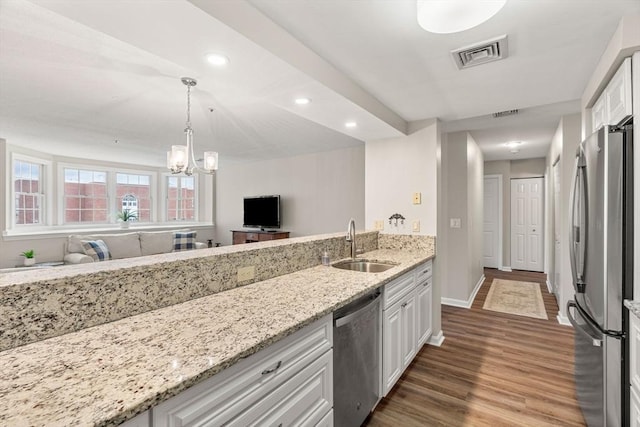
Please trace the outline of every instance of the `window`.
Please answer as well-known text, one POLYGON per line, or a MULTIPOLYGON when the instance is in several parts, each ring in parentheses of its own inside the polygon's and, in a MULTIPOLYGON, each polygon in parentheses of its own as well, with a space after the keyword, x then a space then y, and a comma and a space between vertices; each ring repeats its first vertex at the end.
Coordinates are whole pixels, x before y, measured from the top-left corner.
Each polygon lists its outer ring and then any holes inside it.
POLYGON ((103 171, 64 168, 64 223, 108 223, 107 173, 103 171))
POLYGON ((40 224, 44 222, 44 212, 42 208, 44 195, 42 182, 43 170, 44 165, 19 159, 14 159, 13 164, 13 189, 15 201, 14 207, 15 225, 40 224))
POLYGON ((145 175, 120 173, 116 173, 116 202, 122 211, 126 210, 137 213, 137 221, 146 222, 151 222, 151 175, 145 175))
POLYGON ((169 176, 167 179, 167 221, 196 221, 195 201, 196 197, 195 177, 175 176, 169 176))

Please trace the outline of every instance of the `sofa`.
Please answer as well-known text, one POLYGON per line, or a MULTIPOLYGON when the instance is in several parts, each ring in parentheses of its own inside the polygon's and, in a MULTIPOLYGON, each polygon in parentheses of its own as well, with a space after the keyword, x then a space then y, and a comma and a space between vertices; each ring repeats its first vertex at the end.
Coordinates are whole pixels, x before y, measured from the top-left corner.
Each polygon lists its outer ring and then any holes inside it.
POLYGON ((127 258, 196 249, 207 248, 206 243, 196 242, 196 232, 188 230, 179 230, 177 231, 161 231, 149 232, 143 231, 113 234, 69 235, 65 247, 64 264, 78 264, 127 258))

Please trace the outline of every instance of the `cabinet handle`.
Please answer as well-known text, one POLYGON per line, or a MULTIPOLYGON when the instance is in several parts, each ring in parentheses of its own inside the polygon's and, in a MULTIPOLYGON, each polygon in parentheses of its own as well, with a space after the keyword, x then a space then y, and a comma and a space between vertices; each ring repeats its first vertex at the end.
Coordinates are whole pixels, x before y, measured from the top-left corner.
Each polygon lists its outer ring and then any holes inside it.
POLYGON ((266 369, 262 371, 262 375, 267 375, 274 372, 281 367, 282 363, 282 361, 278 361, 275 367, 274 367, 270 369, 266 369))
POLYGON ((402 304, 401 307, 403 308, 407 306, 409 304, 406 302, 402 304))

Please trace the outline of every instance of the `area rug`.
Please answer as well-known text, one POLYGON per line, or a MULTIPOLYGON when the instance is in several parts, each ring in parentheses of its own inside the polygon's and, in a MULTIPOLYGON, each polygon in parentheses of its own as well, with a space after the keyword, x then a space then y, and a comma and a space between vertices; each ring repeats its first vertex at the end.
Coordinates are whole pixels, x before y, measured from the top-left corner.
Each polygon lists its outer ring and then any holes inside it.
POLYGON ((484 304, 483 309, 493 311, 523 316, 541 319, 548 319, 539 285, 538 283, 517 281, 498 279, 494 279, 492 283, 484 304))

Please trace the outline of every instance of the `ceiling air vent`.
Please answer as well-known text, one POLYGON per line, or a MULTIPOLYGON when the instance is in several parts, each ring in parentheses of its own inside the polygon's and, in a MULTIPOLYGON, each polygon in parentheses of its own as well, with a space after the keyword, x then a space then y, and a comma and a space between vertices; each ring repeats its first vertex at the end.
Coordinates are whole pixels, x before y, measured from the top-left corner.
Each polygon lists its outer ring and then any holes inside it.
POLYGON ((492 114, 493 118, 499 118, 507 116, 514 115, 519 113, 519 111, 518 109, 514 109, 512 110, 508 110, 497 112, 496 112, 492 114))
POLYGON ((451 51, 453 57, 459 69, 464 69, 470 67, 508 58, 508 50, 507 35, 503 35, 498 37, 469 46, 451 51))

